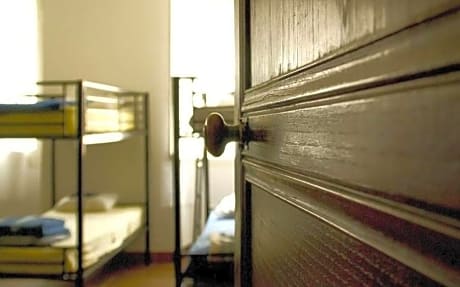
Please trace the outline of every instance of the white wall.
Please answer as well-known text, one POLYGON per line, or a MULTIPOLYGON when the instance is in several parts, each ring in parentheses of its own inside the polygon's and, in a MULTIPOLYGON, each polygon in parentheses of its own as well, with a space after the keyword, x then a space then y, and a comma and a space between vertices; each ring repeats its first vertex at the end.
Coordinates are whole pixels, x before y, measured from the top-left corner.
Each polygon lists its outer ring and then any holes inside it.
POLYGON ((235 191, 235 166, 234 168, 235 151, 238 147, 238 143, 228 143, 223 154, 219 157, 214 157, 208 153, 209 163, 209 180, 210 198, 210 202, 211 208, 215 208, 223 197, 235 191))
MULTIPOLYGON (((234 98, 229 95, 234 91, 235 86, 234 19, 234 0, 171 0, 171 75, 178 77, 185 77, 190 76, 197 77, 193 85, 194 91, 198 93, 205 92, 207 96, 207 105, 232 104, 234 98)), ((202 151, 202 146, 197 146, 194 140, 187 139, 181 142, 181 208, 182 246, 190 244, 192 240, 195 181, 195 160, 202 151)), ((209 175, 210 201, 211 207, 215 207, 220 199, 234 190, 234 145, 228 149, 225 156, 219 158, 209 157, 209 175)), ((189 103, 182 98, 184 104, 181 108, 192 105, 191 98, 189 103)), ((186 90, 182 96, 187 96, 186 90)), ((188 123, 187 117, 183 122, 188 123)))
MULTIPOLYGON (((111 84, 134 90, 148 91, 150 95, 150 175, 152 250, 158 252, 173 251, 173 227, 171 161, 169 153, 169 112, 170 108, 169 81, 169 1, 147 0, 39 0, 43 48, 43 75, 45 80, 74 79, 84 79, 111 84)), ((114 191, 120 193, 123 201, 130 201, 140 198, 143 186, 142 168, 140 166, 142 153, 134 139, 120 144, 101 145, 88 148, 85 163, 85 178, 84 189, 98 191, 114 191)), ((70 143, 58 146, 59 158, 58 176, 59 180, 58 189, 62 192, 72 192, 73 187, 74 159, 70 143)))
POLYGON ((229 93, 234 92, 235 86, 235 49, 234 26, 234 0, 171 0, 171 72, 173 76, 193 76, 198 78, 203 89, 207 92, 208 100, 213 101, 212 96, 221 97, 229 93))

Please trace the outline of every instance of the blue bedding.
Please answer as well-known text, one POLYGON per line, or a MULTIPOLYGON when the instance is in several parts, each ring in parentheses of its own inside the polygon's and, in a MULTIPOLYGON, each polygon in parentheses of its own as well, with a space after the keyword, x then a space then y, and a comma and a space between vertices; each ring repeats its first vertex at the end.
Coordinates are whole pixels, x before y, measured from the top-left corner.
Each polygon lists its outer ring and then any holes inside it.
POLYGON ((17 235, 43 237, 46 236, 55 235, 66 231, 63 220, 30 215, 31 216, 15 217, 8 217, 0 219, 0 236, 15 236, 17 235))
POLYGON ((202 232, 192 246, 189 252, 190 255, 198 255, 221 254, 233 254, 233 245, 235 230, 235 222, 234 218, 224 217, 218 216, 216 212, 212 211, 209 216, 205 226, 202 232))
POLYGON ((50 99, 42 101, 41 101, 34 104, 0 104, 0 113, 17 112, 32 112, 37 111, 56 110, 60 109, 65 103, 62 99, 50 99))

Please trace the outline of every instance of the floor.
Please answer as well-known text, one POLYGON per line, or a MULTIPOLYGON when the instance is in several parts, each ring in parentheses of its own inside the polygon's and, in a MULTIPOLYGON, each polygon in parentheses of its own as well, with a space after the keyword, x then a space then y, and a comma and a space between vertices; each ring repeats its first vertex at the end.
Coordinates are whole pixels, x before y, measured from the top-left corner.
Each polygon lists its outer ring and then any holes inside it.
POLYGON ((118 267, 116 266, 108 271, 104 271, 98 276, 88 282, 87 287, 127 287, 138 286, 140 287, 147 286, 151 287, 156 286, 160 286, 171 287, 175 286, 175 277, 174 268, 172 263, 157 263, 146 266, 141 263, 128 265, 128 269, 122 265, 118 267))
MULTIPOLYGON (((175 286, 175 281, 174 268, 172 263, 157 263, 146 266, 141 263, 124 262, 119 260, 109 264, 101 270, 101 272, 86 282, 85 287, 144 287, 153 287, 157 286, 162 287, 171 287, 175 286)), ((5 287, 73 287, 75 284, 53 280, 26 279, 0 279, 0 286, 5 287)))
MULTIPOLYGON (((134 286, 139 287, 153 287, 157 286, 162 287, 171 287, 175 286, 175 275, 173 263, 156 263, 146 266, 138 261, 133 262, 123 257, 119 257, 108 264, 96 275, 86 282, 85 287, 130 287, 134 286)), ((28 279, 0 279, 0 287, 74 287, 73 283, 54 280, 28 279)), ((192 286, 197 287, 220 286, 231 286, 234 285, 230 283, 211 281, 207 280, 202 283, 194 284, 189 280, 184 280, 182 286, 187 287, 192 286)))

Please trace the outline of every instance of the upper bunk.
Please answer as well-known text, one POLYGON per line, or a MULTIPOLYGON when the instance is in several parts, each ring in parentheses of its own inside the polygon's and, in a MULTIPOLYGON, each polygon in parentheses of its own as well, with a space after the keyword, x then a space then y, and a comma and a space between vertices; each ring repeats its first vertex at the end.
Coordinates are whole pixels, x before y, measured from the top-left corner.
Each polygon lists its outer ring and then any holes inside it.
POLYGON ((69 81, 43 81, 37 83, 40 93, 31 96, 37 102, 32 104, 0 104, 0 137, 7 138, 74 138, 83 137, 83 142, 87 138, 89 143, 90 136, 97 134, 107 134, 119 140, 131 134, 146 131, 147 107, 147 93, 127 90, 114 86, 82 80, 73 80, 69 81))

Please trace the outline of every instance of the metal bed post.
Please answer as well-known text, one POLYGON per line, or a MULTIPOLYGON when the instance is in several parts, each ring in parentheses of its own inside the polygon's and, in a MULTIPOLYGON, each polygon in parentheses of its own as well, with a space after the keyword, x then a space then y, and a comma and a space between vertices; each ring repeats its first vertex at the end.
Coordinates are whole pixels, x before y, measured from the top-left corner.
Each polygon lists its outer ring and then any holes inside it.
POLYGON ((52 199, 51 197, 52 205, 50 206, 54 206, 56 202, 56 167, 56 161, 55 163, 56 155, 56 150, 55 152, 56 146, 56 140, 55 138, 51 138, 51 185, 52 199))
POLYGON ((175 245, 174 254, 173 258, 174 262, 176 278, 176 287, 180 287, 182 279, 181 250, 181 223, 180 200, 180 171, 179 148, 179 78, 173 76, 172 81, 173 112, 174 140, 174 161, 173 165, 174 179, 174 186, 175 190, 174 193, 175 227, 175 245))
MULTIPOLYGON (((56 203, 56 173, 56 138, 52 137, 51 140, 51 185, 52 199, 51 197, 52 205, 53 207, 56 203)), ((65 94, 66 84, 63 84, 61 88, 62 88, 61 92, 65 101, 65 94)), ((62 116, 64 117, 64 112, 62 116)), ((63 125, 63 130, 64 128, 64 123, 63 125)))
POLYGON ((204 190, 205 204, 206 220, 209 216, 210 212, 210 202, 209 183, 209 165, 206 145, 204 145, 203 150, 203 160, 204 182, 204 190))
POLYGON ((144 261, 145 265, 149 265, 151 263, 150 246, 150 205, 149 186, 150 188, 149 181, 149 104, 148 95, 146 92, 143 96, 144 118, 144 133, 145 163, 145 206, 146 210, 145 231, 145 240, 144 261))
POLYGON ((203 168, 203 162, 199 158, 195 160, 195 193, 194 199, 193 230, 193 240, 196 240, 201 232, 202 227, 203 205, 202 206, 203 198, 203 175, 204 177, 203 168))
POLYGON ((78 114, 79 118, 77 122, 77 158, 78 156, 77 165, 78 165, 77 172, 77 196, 78 200, 77 229, 78 235, 77 240, 78 258, 78 262, 77 277, 75 282, 75 286, 79 287, 84 286, 83 269, 83 202, 82 198, 83 196, 82 186, 83 184, 82 166, 84 148, 82 139, 83 137, 83 130, 84 116, 83 109, 84 105, 83 92, 83 84, 80 80, 77 85, 78 114))

